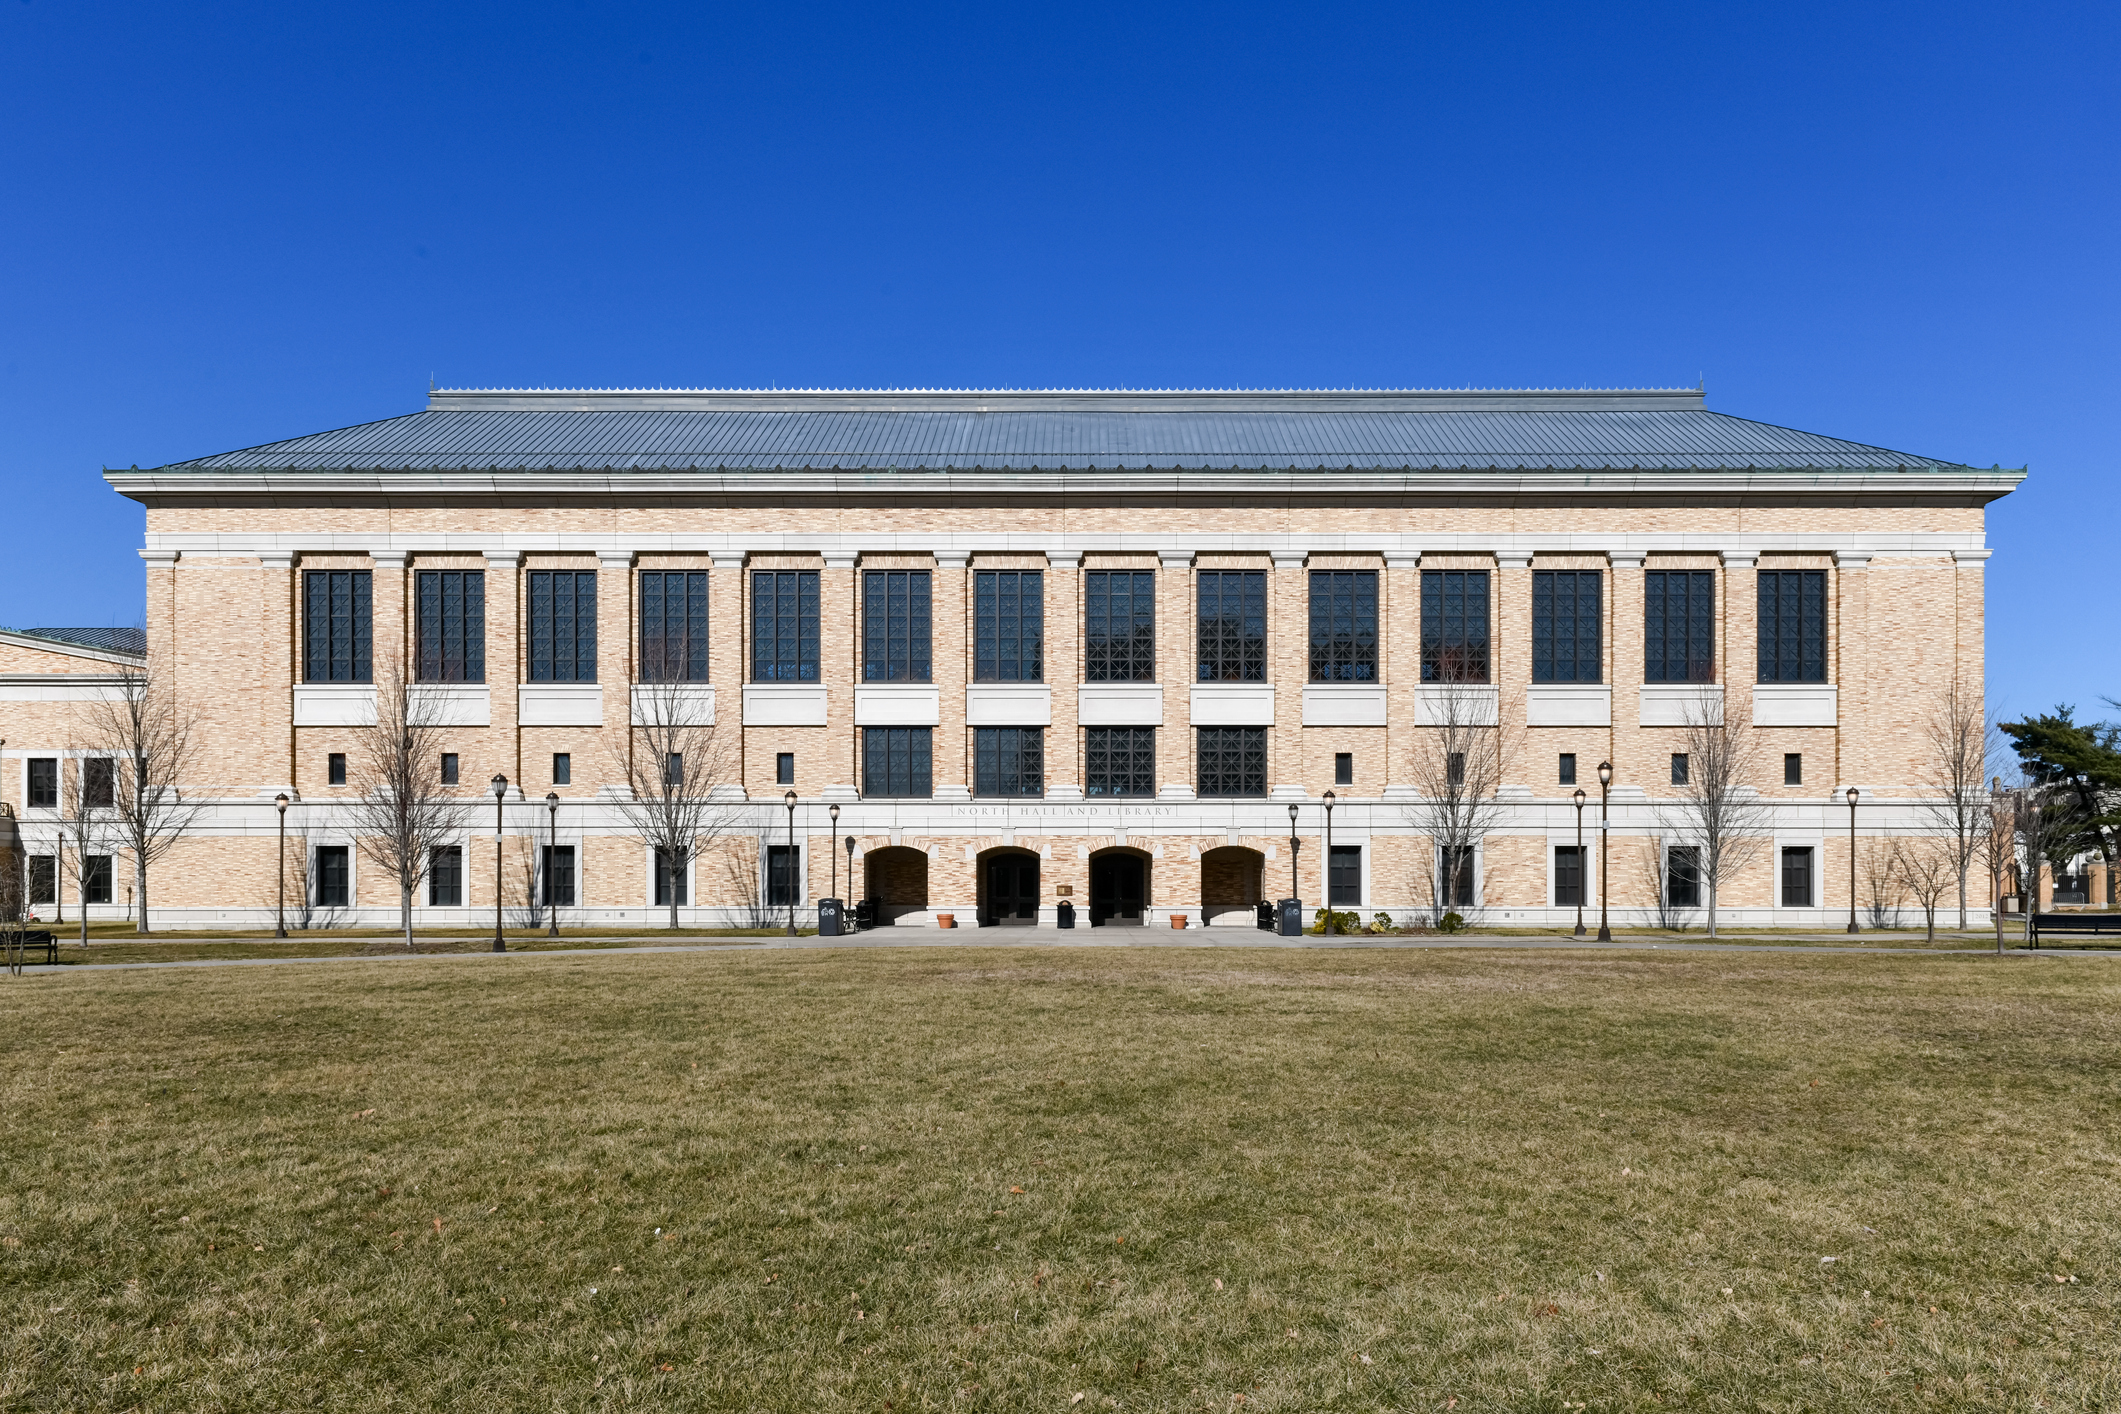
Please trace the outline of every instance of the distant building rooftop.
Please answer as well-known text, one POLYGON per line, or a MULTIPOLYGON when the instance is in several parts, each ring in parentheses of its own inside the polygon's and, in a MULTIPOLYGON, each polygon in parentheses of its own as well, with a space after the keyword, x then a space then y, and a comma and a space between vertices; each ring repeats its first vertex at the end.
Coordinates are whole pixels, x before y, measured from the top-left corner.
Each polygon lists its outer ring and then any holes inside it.
POLYGON ((116 653, 144 657, 146 653, 146 637, 144 629, 135 627, 37 627, 5 631, 28 637, 39 638, 116 653))

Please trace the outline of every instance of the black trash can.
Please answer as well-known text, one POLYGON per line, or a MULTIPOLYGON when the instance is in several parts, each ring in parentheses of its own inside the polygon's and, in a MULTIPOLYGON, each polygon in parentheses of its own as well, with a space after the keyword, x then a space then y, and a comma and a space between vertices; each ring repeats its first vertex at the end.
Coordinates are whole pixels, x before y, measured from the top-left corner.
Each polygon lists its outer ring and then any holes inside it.
POLYGON ((1056 908, 1056 918, 1057 926, 1062 929, 1073 929, 1075 925, 1075 908, 1071 901, 1064 899, 1058 902, 1056 908))
POLYGON ((1262 900, 1257 904, 1255 925, 1258 930, 1272 932, 1276 931, 1277 919, 1275 905, 1268 901, 1262 900))
POLYGON ((1301 899, 1285 898, 1278 901, 1278 935, 1285 937, 1296 937, 1303 935, 1303 905, 1301 899))
POLYGON ((836 898, 824 898, 819 900, 818 911, 818 931, 821 936, 841 936, 845 934, 843 907, 843 901, 836 898))

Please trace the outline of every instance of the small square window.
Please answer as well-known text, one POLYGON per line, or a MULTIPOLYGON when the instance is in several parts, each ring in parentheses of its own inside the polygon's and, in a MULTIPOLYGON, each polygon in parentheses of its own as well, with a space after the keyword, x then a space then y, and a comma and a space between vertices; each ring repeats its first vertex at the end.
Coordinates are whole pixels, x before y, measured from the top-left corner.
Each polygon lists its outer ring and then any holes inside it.
POLYGON ((795 782, 794 752, 783 752, 776 755, 776 785, 792 786, 795 782))
POLYGON ((1785 753, 1783 760, 1783 782, 1785 786, 1797 786, 1803 784, 1802 757, 1801 753, 1785 753))
POLYGON ((1577 781, 1577 759, 1575 753, 1560 753, 1559 757, 1558 774, 1558 783, 1564 785, 1574 785, 1577 781))
POLYGON ((664 781, 665 787, 681 787, 685 780, 684 753, 674 752, 667 754, 664 781))
POLYGON ((347 783, 346 757, 344 753, 329 753, 327 757, 327 781, 329 785, 341 786, 347 783))
POLYGON ((460 783, 460 756, 456 753, 443 753, 440 758, 441 783, 447 785, 455 785, 460 783))
POLYGON ((571 753, 555 753, 552 758, 552 783, 556 785, 571 784, 571 753))
POLYGON ((1673 753, 1670 757, 1670 784, 1683 786, 1689 784, 1689 762, 1687 753, 1673 753))
POLYGON ((1353 785, 1353 758, 1352 753, 1335 753, 1334 761, 1335 785, 1353 785))

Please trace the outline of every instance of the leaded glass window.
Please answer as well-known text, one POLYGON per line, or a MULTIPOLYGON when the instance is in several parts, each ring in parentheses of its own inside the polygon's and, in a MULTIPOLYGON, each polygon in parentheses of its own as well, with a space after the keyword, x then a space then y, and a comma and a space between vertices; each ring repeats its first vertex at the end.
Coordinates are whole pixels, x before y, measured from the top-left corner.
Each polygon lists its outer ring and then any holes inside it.
POLYGON ((1202 797, 1231 797, 1262 796, 1266 795, 1266 729, 1253 727, 1197 727, 1197 794, 1202 797))
POLYGON ((1714 681, 1714 574, 1709 571, 1650 571, 1645 574, 1645 682, 1706 683, 1714 681))
POLYGON ((596 617, 597 571, 529 571, 528 576, 528 646, 530 682, 594 682, 596 678, 596 617))
POLYGON ((452 907, 461 906, 463 901, 463 851, 461 845, 435 846, 431 852, 428 884, 429 906, 452 907))
POLYGON ((1422 575, 1422 681, 1484 683, 1489 682, 1489 572, 1482 570, 1423 570, 1422 575))
POLYGON ((753 680, 763 682, 816 682, 820 680, 820 574, 813 570, 754 571, 753 576, 753 680))
POLYGON ((1266 606, 1266 574, 1262 571, 1200 571, 1197 575, 1198 615, 1197 678, 1205 682, 1265 682, 1266 606))
POLYGON ((1043 607, 1043 575, 1041 571, 976 571, 975 576, 975 681, 1042 681, 1043 607))
POLYGON ((801 903, 800 848, 792 845, 767 845, 767 905, 786 907, 801 903))
POLYGON ((688 902, 689 855, 681 853, 676 856, 674 868, 672 852, 659 848, 653 854, 653 901, 656 906, 667 907, 673 903, 684 907, 688 902))
POLYGON ((1572 845, 1554 847, 1554 901, 1557 906, 1580 906, 1585 903, 1583 848, 1572 845))
POLYGON ((364 570, 311 570, 304 573, 304 681, 309 682, 368 682, 372 680, 372 572, 364 570))
POLYGON ((1695 908, 1701 905, 1701 879, 1698 848, 1693 846, 1674 846, 1667 849, 1666 897, 1668 908, 1695 908))
POLYGON ((1086 729, 1085 752, 1086 795, 1091 797, 1146 796, 1155 795, 1155 727, 1094 727, 1086 729))
POLYGON ((1092 682, 1147 682, 1156 678, 1154 650, 1155 574, 1149 571, 1092 571, 1084 575, 1085 615, 1085 680, 1092 682))
POLYGON ((575 846, 540 846, 541 862, 541 879, 540 902, 543 907, 572 907, 576 904, 575 873, 575 846))
POLYGON ((1336 845, 1331 848, 1329 860, 1329 891, 1328 906, 1335 909, 1358 907, 1362 904, 1362 847, 1336 845))
POLYGON ((420 682, 485 682, 484 571, 418 571, 417 576, 417 609, 420 682))
POLYGON ((931 571, 922 570, 876 570, 863 573, 864 682, 927 682, 932 680, 931 641, 931 571))
POLYGON ((976 728, 975 733, 975 794, 984 797, 1034 797, 1043 795, 1043 730, 1039 728, 976 728))
POLYGON ((705 682, 709 680, 709 576, 707 571, 642 571, 639 576, 640 610, 640 680, 644 682, 705 682))
POLYGON ((1826 681, 1825 653, 1825 572, 1820 570, 1758 571, 1758 678, 1764 682, 1822 682, 1826 681))
POLYGON ((1532 681, 1597 683, 1602 681, 1602 621, 1601 608, 1602 572, 1594 570, 1539 571, 1533 572, 1532 681))
POLYGON ((348 846, 318 846, 314 853, 313 878, 314 904, 320 907, 346 907, 350 901, 350 855, 348 846))
POLYGON ((1443 904, 1447 907, 1468 907, 1476 905, 1476 851, 1474 845, 1442 846, 1438 848, 1439 881, 1443 904))
POLYGON ((1309 677, 1312 682, 1373 682, 1377 676, 1378 604, 1376 571, 1331 570, 1310 572, 1309 629, 1309 677))
POLYGON ((932 794, 932 729, 927 727, 871 727, 863 729, 863 793, 865 797, 928 797, 932 794))

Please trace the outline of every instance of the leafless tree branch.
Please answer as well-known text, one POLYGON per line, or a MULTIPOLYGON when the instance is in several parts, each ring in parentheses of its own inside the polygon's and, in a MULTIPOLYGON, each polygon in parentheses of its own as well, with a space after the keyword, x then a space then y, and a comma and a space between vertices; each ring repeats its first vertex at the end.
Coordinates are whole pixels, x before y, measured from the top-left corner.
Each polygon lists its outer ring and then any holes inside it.
POLYGON ((180 785, 197 763, 196 716, 179 701, 166 676, 151 657, 144 669, 125 668, 97 700, 81 704, 76 717, 82 742, 93 754, 114 759, 112 830, 132 860, 138 909, 137 932, 150 933, 148 876, 150 865, 168 852, 197 822, 205 806, 204 794, 187 799, 180 785))
POLYGON ((1682 740, 1687 754, 1687 781, 1661 810, 1666 830, 1680 846, 1692 849, 1700 880, 1707 890, 1707 932, 1717 937, 1720 890, 1763 854, 1770 838, 1770 814, 1752 781, 1758 767, 1758 751, 1748 720, 1731 720, 1720 699, 1704 694, 1687 704, 1682 740))
POLYGON ((409 951, 414 948, 412 899, 430 872, 435 849, 460 837, 470 817, 473 799, 445 789, 440 780, 443 728, 409 680, 403 662, 391 662, 376 685, 376 723, 361 740, 350 775, 358 793, 344 807, 360 853, 399 886, 402 931, 409 951))

